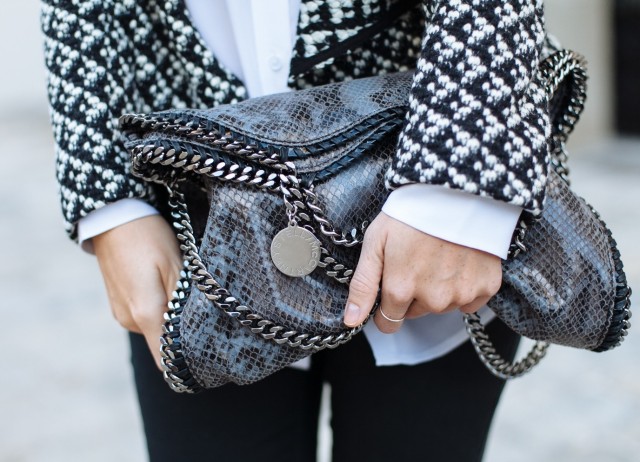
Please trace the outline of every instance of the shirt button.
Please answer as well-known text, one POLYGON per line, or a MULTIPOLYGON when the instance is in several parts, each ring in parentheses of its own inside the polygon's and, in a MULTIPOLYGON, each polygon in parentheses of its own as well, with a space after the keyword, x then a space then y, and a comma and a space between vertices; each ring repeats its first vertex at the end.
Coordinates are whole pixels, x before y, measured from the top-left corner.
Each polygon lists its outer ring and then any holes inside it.
POLYGON ((282 61, 279 57, 275 56, 271 56, 268 61, 268 63, 272 71, 276 72, 282 69, 283 66, 282 61))

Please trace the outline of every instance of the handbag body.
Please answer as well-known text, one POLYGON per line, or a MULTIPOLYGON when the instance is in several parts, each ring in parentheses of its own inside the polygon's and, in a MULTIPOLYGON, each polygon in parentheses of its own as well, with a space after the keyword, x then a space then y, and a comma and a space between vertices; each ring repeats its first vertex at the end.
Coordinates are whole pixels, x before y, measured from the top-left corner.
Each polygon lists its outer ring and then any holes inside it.
MULTIPOLYGON (((338 347, 362 329, 343 326, 342 319, 350 278, 357 263, 364 231, 381 209, 388 194, 384 180, 406 112, 412 73, 398 73, 257 98, 208 110, 175 110, 143 115, 124 115, 120 121, 137 175, 168 188, 173 221, 185 258, 185 269, 166 318, 163 342, 165 377, 174 390, 191 392, 231 382, 248 385, 318 350, 338 347)), ((540 217, 523 219, 514 237, 510 259, 503 262, 503 285, 488 305, 512 330, 532 339, 602 352, 619 344, 628 329, 630 295, 615 242, 595 211, 570 190, 562 157, 564 143, 579 114, 583 78, 580 58, 568 52, 550 57, 540 77, 546 79, 555 135, 550 144, 558 156, 549 172, 544 210, 540 217)), ((502 364, 484 335, 478 317, 466 316, 468 328, 479 354, 496 375, 508 377, 522 374, 543 356, 546 346, 539 344, 521 365, 502 364)))

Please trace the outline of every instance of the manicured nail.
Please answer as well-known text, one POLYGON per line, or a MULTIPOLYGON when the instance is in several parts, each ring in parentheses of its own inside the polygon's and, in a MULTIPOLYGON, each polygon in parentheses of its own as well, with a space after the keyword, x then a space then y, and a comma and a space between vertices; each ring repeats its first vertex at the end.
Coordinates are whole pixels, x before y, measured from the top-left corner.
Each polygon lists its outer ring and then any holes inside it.
POLYGON ((354 326, 358 324, 361 310, 360 307, 353 303, 348 303, 346 307, 344 318, 344 323, 349 326, 354 326))

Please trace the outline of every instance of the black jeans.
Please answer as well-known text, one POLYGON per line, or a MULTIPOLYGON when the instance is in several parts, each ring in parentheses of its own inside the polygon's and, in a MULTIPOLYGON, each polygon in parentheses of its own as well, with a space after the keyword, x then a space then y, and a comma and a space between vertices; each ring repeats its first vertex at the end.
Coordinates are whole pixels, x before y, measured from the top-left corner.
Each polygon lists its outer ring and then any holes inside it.
MULTIPOLYGON (((315 460, 319 406, 323 382, 331 384, 331 424, 333 432, 333 462, 351 461, 358 462, 446 461, 461 462, 481 460, 491 421, 505 382, 492 376, 479 361, 470 343, 466 343, 444 357, 420 365, 376 367, 370 347, 362 334, 341 348, 321 352, 313 356, 311 370, 305 371, 287 368, 253 385, 241 387, 229 385, 194 395, 179 395, 170 390, 153 364, 143 337, 131 334, 134 373, 151 462, 173 461, 294 462, 311 462, 315 460)), ((514 357, 519 338, 496 319, 486 328, 505 357, 514 357)))

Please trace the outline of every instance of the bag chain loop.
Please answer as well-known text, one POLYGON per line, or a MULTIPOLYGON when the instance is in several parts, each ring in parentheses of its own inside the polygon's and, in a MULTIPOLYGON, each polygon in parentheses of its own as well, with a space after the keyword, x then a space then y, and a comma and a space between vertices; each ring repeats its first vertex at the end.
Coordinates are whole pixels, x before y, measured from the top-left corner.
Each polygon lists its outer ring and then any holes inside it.
MULTIPOLYGON (((541 63, 538 80, 542 82, 549 103, 567 77, 572 77, 571 93, 569 102, 559 120, 550 122, 556 122, 556 126, 552 128, 554 132, 552 136, 551 165, 565 182, 569 183, 569 170, 567 165, 568 155, 565 147, 566 141, 578 121, 586 99, 586 83, 587 77, 583 58, 575 52, 568 50, 563 50, 552 55, 541 63)), ((477 314, 463 314, 465 326, 472 343, 480 359, 493 375, 506 380, 521 376, 533 368, 545 355, 550 343, 538 341, 521 361, 513 363, 501 357, 488 337, 477 314)), ((509 252, 509 258, 514 258, 521 252, 527 251, 524 241, 527 229, 526 219, 521 219, 514 233, 514 237, 509 252)))

